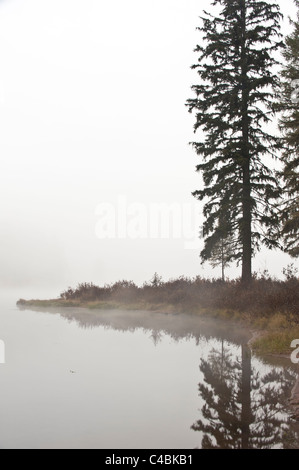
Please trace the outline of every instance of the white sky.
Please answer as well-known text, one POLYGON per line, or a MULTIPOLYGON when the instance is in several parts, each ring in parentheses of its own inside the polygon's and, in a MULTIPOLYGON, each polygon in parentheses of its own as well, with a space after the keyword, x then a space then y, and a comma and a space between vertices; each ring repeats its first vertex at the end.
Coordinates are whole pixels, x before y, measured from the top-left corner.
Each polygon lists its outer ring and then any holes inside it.
MULTIPOLYGON (((52 295, 83 280, 102 284, 124 278, 140 283, 149 279, 156 270, 165 279, 181 275, 220 275, 219 271, 201 267, 199 257, 201 241, 197 248, 187 249, 186 237, 151 238, 149 233, 140 238, 132 238, 132 230, 124 237, 107 239, 99 236, 99 208, 114 208, 117 221, 123 206, 127 212, 125 223, 138 225, 153 203, 168 205, 176 203, 200 217, 200 204, 190 194, 200 186, 200 178, 194 170, 198 159, 188 142, 194 139, 193 130, 194 116, 188 113, 184 102, 193 95, 190 88, 198 79, 189 66, 197 60, 193 50, 200 37, 196 29, 203 8, 210 9, 210 1, 180 0, 43 0, 1 0, 0 5, 0 156, 1 162, 0 185, 1 241, 0 246, 0 286, 28 286, 34 294, 34 286, 50 287, 52 295)), ((267 269, 278 276, 291 259, 283 254, 262 252, 254 262, 254 270, 267 269)), ((292 0, 280 1, 282 13, 294 15, 295 9, 292 0)), ((285 20, 283 32, 288 32, 288 24, 285 20)), ((239 275, 239 269, 229 271, 234 275, 239 275)), ((147 217, 148 226, 153 222, 147 217)))

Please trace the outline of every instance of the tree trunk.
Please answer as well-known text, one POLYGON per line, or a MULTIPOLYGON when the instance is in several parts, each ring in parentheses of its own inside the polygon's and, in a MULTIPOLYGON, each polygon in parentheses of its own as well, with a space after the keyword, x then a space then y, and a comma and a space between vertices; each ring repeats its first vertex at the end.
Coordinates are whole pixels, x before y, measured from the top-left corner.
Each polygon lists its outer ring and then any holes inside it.
POLYGON ((249 155, 243 167, 243 199, 242 203, 243 205, 242 242, 243 246, 242 259, 242 282, 247 284, 251 281, 252 273, 252 252, 251 217, 251 197, 250 178, 249 159, 249 155))
POLYGON ((221 259, 222 275, 222 279, 223 283, 225 279, 224 272, 224 267, 225 263, 224 256, 224 242, 222 237, 221 242, 221 259))
POLYGON ((251 192, 250 169, 249 135, 249 118, 248 114, 249 92, 248 67, 247 63, 246 40, 246 0, 241 0, 242 10, 241 17, 242 17, 241 62, 242 109, 242 148, 241 165, 243 173, 242 190, 242 224, 241 228, 242 244, 242 282, 247 284, 251 281, 252 273, 252 231, 251 227, 252 223, 251 218, 251 192))

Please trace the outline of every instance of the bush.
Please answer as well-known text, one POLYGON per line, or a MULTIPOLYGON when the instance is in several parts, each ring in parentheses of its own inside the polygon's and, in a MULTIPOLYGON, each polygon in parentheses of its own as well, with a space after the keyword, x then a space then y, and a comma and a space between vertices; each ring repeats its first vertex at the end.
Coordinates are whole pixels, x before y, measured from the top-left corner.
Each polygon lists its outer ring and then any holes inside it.
POLYGON ((167 305, 181 308, 186 311, 196 311, 202 309, 220 309, 248 314, 251 316, 262 315, 266 318, 278 313, 292 317, 293 321, 299 322, 299 279, 294 275, 294 270, 289 267, 284 271, 285 280, 272 279, 265 271, 259 278, 256 274, 251 282, 247 287, 238 279, 224 281, 220 279, 205 279, 199 276, 193 278, 181 277, 164 282, 156 272, 151 280, 139 287, 132 281, 121 280, 113 284, 100 287, 90 283, 79 283, 75 289, 70 287, 59 296, 63 299, 68 300, 91 301, 113 301, 127 304, 135 302, 140 302, 147 305, 167 305))

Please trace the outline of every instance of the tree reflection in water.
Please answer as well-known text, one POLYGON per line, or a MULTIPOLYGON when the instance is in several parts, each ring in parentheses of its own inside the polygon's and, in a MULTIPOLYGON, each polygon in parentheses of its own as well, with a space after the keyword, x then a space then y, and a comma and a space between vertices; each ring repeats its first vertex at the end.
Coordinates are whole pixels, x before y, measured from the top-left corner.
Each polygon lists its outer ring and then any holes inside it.
POLYGON ((299 440, 298 426, 292 424, 284 406, 289 396, 296 374, 293 370, 285 368, 273 368, 269 371, 263 372, 252 366, 251 352, 246 344, 241 344, 241 358, 237 357, 229 348, 224 346, 224 342, 222 339, 220 350, 212 349, 209 354, 207 360, 201 358, 200 370, 203 374, 204 380, 199 385, 199 393, 204 402, 202 409, 202 417, 190 427, 194 430, 202 432, 201 448, 223 448, 227 449, 246 448, 266 449, 271 448, 297 448, 299 440))
POLYGON ((99 310, 76 308, 58 309, 30 307, 30 310, 35 310, 58 314, 70 322, 76 322, 81 328, 88 329, 99 327, 123 332, 128 331, 133 332, 140 329, 150 333, 150 339, 158 347, 165 334, 176 341, 192 339, 199 348, 200 353, 205 354, 200 347, 202 339, 211 340, 213 345, 218 342, 222 346, 217 350, 211 346, 207 359, 202 359, 200 365, 203 378, 199 386, 199 393, 204 402, 200 418, 190 427, 195 431, 200 431, 202 435, 201 448, 299 448, 298 439, 299 435, 298 428, 299 424, 291 421, 287 412, 287 401, 291 394, 291 389, 295 382, 296 372, 290 368, 276 367, 260 367, 260 362, 251 358, 250 350, 247 346, 250 333, 237 325, 224 321, 200 318, 189 314, 180 315, 143 311, 99 310), (238 344, 239 354, 235 353, 238 344))

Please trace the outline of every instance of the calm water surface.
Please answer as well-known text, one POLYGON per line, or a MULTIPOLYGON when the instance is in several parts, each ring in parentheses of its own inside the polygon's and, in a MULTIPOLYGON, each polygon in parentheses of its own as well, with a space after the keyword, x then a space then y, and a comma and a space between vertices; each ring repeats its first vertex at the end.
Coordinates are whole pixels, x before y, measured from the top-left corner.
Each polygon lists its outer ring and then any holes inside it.
POLYGON ((114 449, 137 448, 184 449, 209 447, 232 448, 298 448, 299 425, 291 419, 287 401, 297 373, 289 359, 282 363, 267 364, 252 356, 246 345, 248 336, 236 328, 217 322, 206 323, 193 316, 123 311, 94 311, 79 309, 70 309, 46 311, 20 310, 15 305, 16 298, 2 299, 0 310, 0 337, 5 343, 5 364, 0 364, 0 448, 109 448, 114 449))

